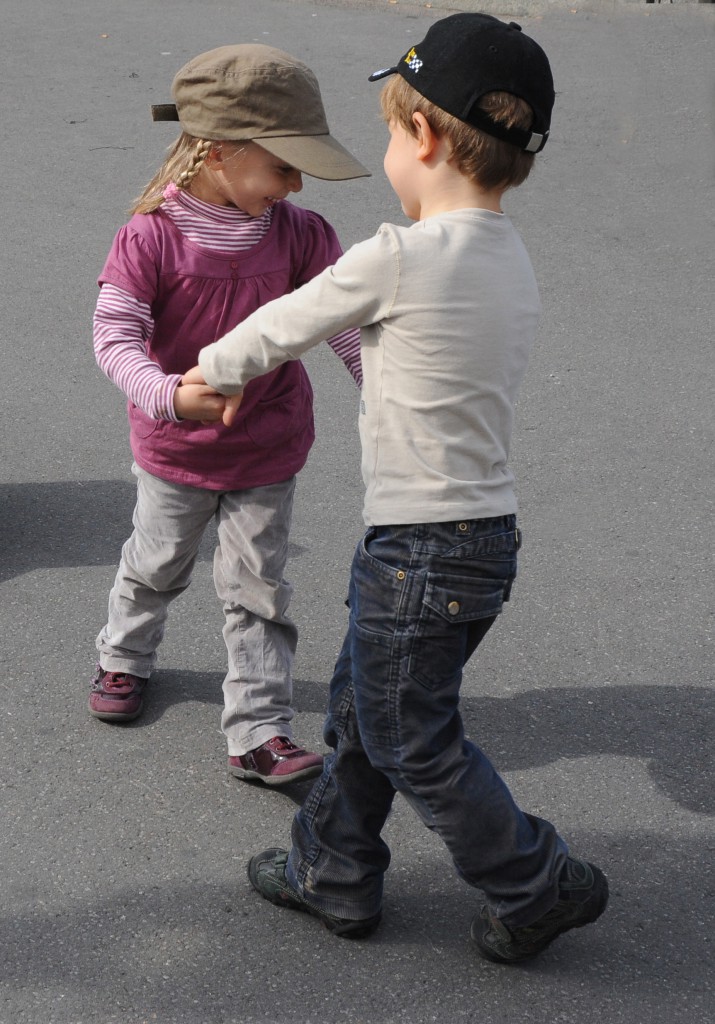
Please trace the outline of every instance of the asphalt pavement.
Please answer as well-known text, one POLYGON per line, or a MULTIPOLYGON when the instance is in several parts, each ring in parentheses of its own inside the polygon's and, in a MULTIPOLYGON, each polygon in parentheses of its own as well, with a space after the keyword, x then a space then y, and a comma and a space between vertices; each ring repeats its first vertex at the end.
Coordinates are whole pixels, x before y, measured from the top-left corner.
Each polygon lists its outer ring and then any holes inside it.
MULTIPOLYGON (((224 655, 207 538, 191 589, 174 606, 145 715, 127 728, 89 718, 86 693, 120 548, 130 529, 133 492, 123 398, 94 366, 90 335, 97 275, 130 202, 157 167, 177 128, 150 122, 149 105, 168 100, 172 75, 192 55, 227 42, 260 41, 289 50, 312 66, 320 78, 333 133, 373 171, 373 178, 339 184, 309 180, 297 201, 325 214, 347 246, 402 215, 381 171, 386 133, 369 73, 392 62, 423 36, 435 17, 477 5, 289 0, 56 0, 4 5, 0 50, 3 119, 2 174, 0 576, 1 623, 0 1024, 556 1024, 710 1024, 715 1018, 713 975, 715 804, 713 781, 713 265, 715 173, 714 5, 522 2, 519 20, 550 54, 558 91, 552 135, 531 179, 505 202, 531 253, 545 304, 539 339, 519 403, 513 449, 525 542, 512 602, 465 674, 463 709, 468 731, 488 752, 524 808, 553 819, 574 851, 598 862, 611 879, 611 905, 598 925, 564 937, 528 967, 504 968, 479 960, 467 939, 480 896, 457 879, 442 845, 399 799, 385 833, 393 852, 382 927, 370 941, 349 943, 330 936, 315 920, 271 907, 249 888, 244 865, 252 852, 288 842, 292 814, 306 789, 276 792, 228 778, 219 724, 224 655)), ((289 568, 300 635, 295 688, 298 737, 319 748, 327 684, 346 623, 344 600, 352 549, 361 532, 356 390, 343 366, 325 346, 306 360, 316 391, 318 441, 299 483, 289 568)), ((481 6, 513 17, 515 4, 481 6)))

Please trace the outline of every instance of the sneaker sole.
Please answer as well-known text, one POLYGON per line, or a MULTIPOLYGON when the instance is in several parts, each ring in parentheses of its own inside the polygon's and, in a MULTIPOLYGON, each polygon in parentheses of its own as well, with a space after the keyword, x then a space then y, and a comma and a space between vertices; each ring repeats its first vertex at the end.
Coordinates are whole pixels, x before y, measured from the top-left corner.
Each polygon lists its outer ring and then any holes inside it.
POLYGON ((89 704, 89 713, 94 717, 101 720, 112 722, 126 722, 131 721, 140 716, 143 710, 143 703, 133 712, 112 712, 96 711, 89 704))
POLYGON ((233 766, 229 764, 228 769, 229 773, 234 777, 246 781, 259 781, 270 787, 279 787, 303 779, 314 778, 322 773, 322 765, 313 766, 288 774, 277 776, 264 776, 258 772, 233 766))

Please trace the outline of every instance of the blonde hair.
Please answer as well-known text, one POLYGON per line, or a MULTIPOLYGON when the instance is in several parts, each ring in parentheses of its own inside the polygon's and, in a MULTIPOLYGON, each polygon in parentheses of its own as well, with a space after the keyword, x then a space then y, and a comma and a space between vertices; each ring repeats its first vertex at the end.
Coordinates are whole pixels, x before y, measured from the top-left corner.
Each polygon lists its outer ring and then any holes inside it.
POLYGON ((215 143, 209 140, 199 139, 183 131, 179 138, 170 148, 164 162, 136 200, 130 210, 130 214, 139 213, 150 213, 157 209, 164 201, 163 191, 168 184, 172 182, 180 189, 185 189, 199 172, 215 143))
MULTIPOLYGON (((435 133, 447 142, 451 149, 450 159, 461 173, 484 190, 513 188, 521 184, 528 176, 533 166, 534 154, 525 152, 514 145, 496 138, 454 117, 432 103, 420 94, 399 75, 394 75, 382 90, 380 99, 384 121, 397 123, 412 135, 417 133, 412 117, 415 112, 421 112, 435 133)), ((533 122, 533 109, 523 100, 507 92, 490 92, 481 97, 478 105, 496 121, 508 127, 530 128, 533 122)))

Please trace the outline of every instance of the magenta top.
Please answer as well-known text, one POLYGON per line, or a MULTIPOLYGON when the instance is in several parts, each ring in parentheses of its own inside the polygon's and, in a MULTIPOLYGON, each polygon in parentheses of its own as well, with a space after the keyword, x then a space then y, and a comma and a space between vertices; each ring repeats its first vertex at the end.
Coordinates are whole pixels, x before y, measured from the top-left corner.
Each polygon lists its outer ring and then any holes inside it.
MULTIPOLYGON (((180 374, 197 364, 199 349, 219 338, 263 304, 296 288, 336 261, 342 251, 334 231, 320 215, 280 201, 275 207, 271 228, 260 242, 244 252, 223 253, 202 248, 187 239, 160 209, 149 215, 136 214, 117 234, 98 283, 116 285, 150 306, 155 328, 147 343, 147 354, 168 374, 180 374)), ((311 386, 302 364, 297 359, 248 384, 236 421, 230 428, 217 424, 151 418, 132 402, 128 403, 131 447, 136 462, 147 471, 172 482, 218 490, 244 489, 283 481, 302 469, 314 439, 311 386)))

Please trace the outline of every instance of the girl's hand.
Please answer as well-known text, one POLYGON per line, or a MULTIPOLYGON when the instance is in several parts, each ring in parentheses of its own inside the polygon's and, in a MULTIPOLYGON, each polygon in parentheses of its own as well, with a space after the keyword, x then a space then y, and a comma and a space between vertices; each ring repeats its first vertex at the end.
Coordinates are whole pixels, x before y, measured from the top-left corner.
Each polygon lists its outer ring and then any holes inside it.
POLYGON ((204 383, 200 384, 186 383, 182 382, 175 390, 174 397, 174 408, 177 416, 182 419, 195 420, 207 423, 224 421, 227 399, 204 383))
MULTIPOLYGON (((187 419, 198 419, 204 422, 216 422, 221 419, 226 427, 231 426, 242 401, 243 392, 230 396, 224 396, 210 388, 206 383, 199 367, 195 366, 184 374, 180 385, 176 390, 174 398, 174 405, 177 415, 187 419), (210 416, 196 415, 190 411, 181 412, 180 405, 190 409, 194 409, 194 402, 199 403, 199 397, 195 397, 189 395, 181 396, 181 391, 200 391, 204 393, 202 397, 207 401, 213 396, 214 401, 220 400, 219 404, 209 403, 210 416), (220 407, 220 413, 214 414, 220 407), (185 405, 185 399, 190 404, 185 405)), ((208 407, 197 404, 195 409, 208 407)))

